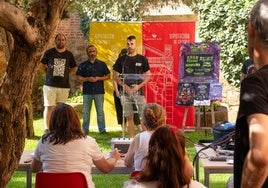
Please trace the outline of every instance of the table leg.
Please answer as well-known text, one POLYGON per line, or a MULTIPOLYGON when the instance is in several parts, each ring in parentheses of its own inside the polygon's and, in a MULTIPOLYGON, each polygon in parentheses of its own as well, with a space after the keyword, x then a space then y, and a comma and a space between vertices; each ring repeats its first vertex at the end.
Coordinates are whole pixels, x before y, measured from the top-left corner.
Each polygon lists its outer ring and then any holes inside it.
POLYGON ((209 188, 209 179, 210 173, 206 170, 204 168, 204 185, 209 188))
POLYGON ((196 108, 197 117, 196 124, 197 131, 199 132, 201 128, 200 123, 200 114, 201 116, 200 112, 200 108, 198 105, 196 108))
POLYGON ((199 157, 198 155, 196 159, 195 172, 196 176, 196 180, 199 181, 199 157))
POLYGON ((27 188, 32 188, 32 172, 30 169, 26 171, 27 175, 26 180, 27 178, 27 188))

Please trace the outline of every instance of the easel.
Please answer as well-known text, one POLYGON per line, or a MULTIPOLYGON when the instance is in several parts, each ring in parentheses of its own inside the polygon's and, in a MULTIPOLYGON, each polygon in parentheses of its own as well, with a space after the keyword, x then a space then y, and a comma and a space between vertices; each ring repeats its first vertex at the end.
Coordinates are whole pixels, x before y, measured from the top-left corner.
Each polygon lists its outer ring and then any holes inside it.
MULTIPOLYGON (((207 127, 206 119, 206 115, 205 106, 196 106, 197 110, 196 114, 197 114, 196 126, 192 127, 188 126, 186 126, 186 119, 188 114, 189 106, 185 106, 185 108, 183 116, 182 127, 185 132, 185 129, 197 129, 198 133, 201 129, 203 129, 205 130, 205 134, 207 137, 207 130, 210 129, 212 128, 208 126, 207 127), (200 123, 201 120, 200 115, 201 115, 200 108, 203 108, 203 125, 201 128, 200 123)), ((212 101, 210 102, 211 114, 211 119, 213 125, 215 122, 214 105, 214 101, 212 101)))

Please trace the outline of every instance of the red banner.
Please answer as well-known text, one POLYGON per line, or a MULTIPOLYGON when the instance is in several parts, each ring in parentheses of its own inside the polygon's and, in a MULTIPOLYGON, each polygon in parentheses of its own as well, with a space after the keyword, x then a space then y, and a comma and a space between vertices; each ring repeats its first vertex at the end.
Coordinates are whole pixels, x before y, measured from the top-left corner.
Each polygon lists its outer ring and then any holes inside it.
MULTIPOLYGON (((182 125, 183 118, 185 111, 185 107, 176 105, 176 98, 178 89, 179 71, 180 47, 180 43, 193 42, 195 41, 195 22, 143 22, 142 25, 142 35, 143 53, 148 59, 151 67, 152 77, 146 87, 146 95, 148 103, 152 102, 156 102, 164 106, 167 112, 167 124, 173 125, 181 129, 182 125)), ((195 122, 194 117, 194 107, 190 106, 185 124, 187 126, 194 126, 195 122)))

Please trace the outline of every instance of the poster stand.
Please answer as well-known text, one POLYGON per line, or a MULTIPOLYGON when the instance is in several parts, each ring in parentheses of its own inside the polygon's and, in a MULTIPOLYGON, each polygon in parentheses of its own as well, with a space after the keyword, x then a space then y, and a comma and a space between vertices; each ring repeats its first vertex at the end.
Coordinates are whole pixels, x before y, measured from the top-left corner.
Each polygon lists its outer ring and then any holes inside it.
POLYGON ((220 44, 216 42, 212 42, 204 43, 181 43, 181 53, 180 60, 179 79, 180 83, 178 84, 177 105, 184 105, 185 107, 183 115, 183 122, 182 124, 183 130, 191 128, 199 130, 204 129, 207 136, 207 130, 212 128, 207 125, 206 112, 206 106, 210 106, 211 110, 211 123, 215 124, 214 101, 221 99, 222 95, 222 85, 219 81, 220 55, 220 44), (196 118, 196 123, 194 127, 186 127, 186 119, 189 108, 192 104, 195 108, 196 118), (203 117, 202 128, 201 126, 201 108, 203 113, 203 117))
MULTIPOLYGON (((206 137, 207 135, 207 130, 210 130, 211 128, 212 127, 208 126, 207 127, 206 114, 205 106, 198 106, 194 107, 196 108, 196 123, 194 127, 186 126, 186 118, 188 113, 189 107, 190 106, 185 106, 184 112, 183 115, 183 119, 182 126, 184 131, 187 130, 195 129, 199 132, 202 128, 202 131, 204 128, 206 137), (202 108, 203 110, 203 125, 201 128, 201 117, 200 119, 201 114, 200 109, 202 108)), ((212 101, 210 102, 211 114, 211 123, 214 124, 215 122, 214 104, 214 101, 212 101)))

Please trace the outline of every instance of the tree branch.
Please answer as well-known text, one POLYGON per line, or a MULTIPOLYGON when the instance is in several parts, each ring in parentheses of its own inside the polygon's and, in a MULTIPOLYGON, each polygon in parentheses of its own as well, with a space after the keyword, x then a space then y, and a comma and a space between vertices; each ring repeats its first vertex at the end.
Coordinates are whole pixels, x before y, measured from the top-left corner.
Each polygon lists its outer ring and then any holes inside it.
POLYGON ((27 16, 25 12, 11 4, 3 1, 4 0, 0 0, 0 26, 4 28, 11 33, 14 34, 14 33, 22 37, 27 41, 30 43, 34 42, 38 35, 37 28, 31 26, 27 20, 27 16))

